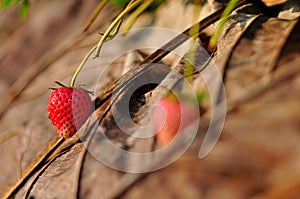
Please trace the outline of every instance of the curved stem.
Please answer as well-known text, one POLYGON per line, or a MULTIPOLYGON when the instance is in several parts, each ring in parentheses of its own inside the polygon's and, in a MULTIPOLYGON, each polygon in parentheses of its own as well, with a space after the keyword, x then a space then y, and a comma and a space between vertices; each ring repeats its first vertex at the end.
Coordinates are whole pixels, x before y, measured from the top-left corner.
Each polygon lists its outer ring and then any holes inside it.
POLYGON ((74 87, 76 79, 79 73, 87 61, 88 59, 94 51, 95 50, 96 50, 96 54, 95 57, 98 57, 100 52, 100 49, 103 44, 105 40, 110 34, 114 28, 120 26, 120 22, 123 18, 129 12, 137 6, 143 1, 141 0, 136 0, 131 4, 123 11, 118 16, 112 23, 106 31, 97 45, 93 46, 93 47, 85 57, 75 72, 72 78, 70 85, 70 87, 74 87))
POLYGON ((148 1, 144 1, 141 6, 136 9, 128 18, 126 25, 125 23, 124 26, 123 31, 126 32, 130 29, 138 17, 140 15, 152 4, 154 0, 146 0, 148 1))
POLYGON ((123 17, 136 7, 144 1, 142 0, 137 0, 134 2, 119 14, 115 20, 113 21, 104 34, 99 42, 98 42, 96 50, 96 54, 95 57, 99 57, 100 51, 101 48, 104 42, 110 34, 114 28, 115 28, 119 21, 123 19, 123 17))
POLYGON ((97 47, 97 45, 95 45, 88 53, 83 60, 77 69, 72 78, 70 85, 70 87, 74 87, 76 79, 79 73, 87 61, 88 59, 97 47))

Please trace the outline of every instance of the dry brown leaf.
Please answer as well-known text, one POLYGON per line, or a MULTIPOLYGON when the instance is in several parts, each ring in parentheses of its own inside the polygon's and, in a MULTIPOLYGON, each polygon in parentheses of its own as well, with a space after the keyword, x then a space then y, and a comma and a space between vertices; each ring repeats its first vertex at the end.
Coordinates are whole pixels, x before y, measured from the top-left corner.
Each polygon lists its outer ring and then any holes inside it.
POLYGON ((80 153, 84 152, 83 148, 83 144, 77 144, 69 150, 54 159, 50 163, 52 164, 46 164, 44 168, 37 172, 39 174, 32 178, 33 180, 28 182, 24 187, 16 196, 16 198, 24 198, 24 196, 36 198, 76 198, 77 194, 78 180, 78 176, 79 171, 78 166, 80 169, 82 160, 80 157, 80 153))

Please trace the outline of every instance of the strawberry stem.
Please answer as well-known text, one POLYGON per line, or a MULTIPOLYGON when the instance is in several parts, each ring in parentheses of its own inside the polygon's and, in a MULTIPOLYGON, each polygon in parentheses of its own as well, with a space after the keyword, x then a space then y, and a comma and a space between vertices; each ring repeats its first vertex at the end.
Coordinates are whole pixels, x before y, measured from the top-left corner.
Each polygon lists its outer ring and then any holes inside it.
POLYGON ((137 0, 129 6, 123 11, 118 16, 112 23, 103 35, 101 39, 98 44, 93 47, 85 57, 81 63, 78 67, 73 76, 70 85, 70 87, 74 87, 76 79, 79 73, 87 61, 88 59, 94 51, 96 48, 96 56, 94 57, 99 57, 100 50, 104 42, 110 35, 110 34, 114 28, 119 26, 119 23, 123 18, 128 13, 142 2, 142 0, 137 0))
POLYGON ((72 78, 70 85, 71 88, 74 87, 76 79, 79 73, 87 61, 88 59, 97 47, 97 45, 95 45, 88 53, 83 60, 75 72, 72 78))
POLYGON ((116 26, 118 25, 119 21, 123 19, 123 17, 136 7, 144 1, 142 0, 137 0, 134 2, 119 14, 117 17, 111 24, 105 32, 103 36, 100 40, 97 45, 96 52, 96 53, 95 57, 99 57, 100 51, 103 44, 107 38, 116 26))
POLYGON ((131 28, 134 22, 135 22, 139 15, 140 15, 152 4, 154 0, 147 0, 149 1, 144 1, 141 5, 141 6, 136 9, 128 18, 126 25, 125 23, 124 26, 123 31, 126 32, 131 28))
MULTIPOLYGON (((120 23, 125 15, 127 14, 136 7, 144 1, 142 0, 134 0, 136 1, 131 1, 127 7, 121 12, 111 24, 105 32, 98 43, 98 44, 93 47, 85 57, 81 63, 78 67, 73 76, 71 81, 70 86, 71 88, 74 87, 76 79, 79 73, 87 61, 88 59, 94 51, 95 50, 96 50, 96 54, 95 57, 99 57, 101 47, 107 38, 110 37, 110 33, 114 30, 115 26, 116 28, 117 26, 116 33, 113 34, 117 34, 118 31, 120 27, 120 23)), ((148 0, 151 1, 153 0, 148 0)))

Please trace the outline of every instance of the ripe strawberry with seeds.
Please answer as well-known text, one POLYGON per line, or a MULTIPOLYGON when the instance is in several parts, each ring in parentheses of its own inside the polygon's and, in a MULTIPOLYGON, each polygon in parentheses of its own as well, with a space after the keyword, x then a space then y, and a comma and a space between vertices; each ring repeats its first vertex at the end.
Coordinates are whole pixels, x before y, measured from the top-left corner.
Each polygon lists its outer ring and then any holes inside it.
POLYGON ((64 87, 59 88, 55 88, 51 94, 48 100, 48 116, 56 130, 58 134, 65 138, 72 137, 76 132, 84 123, 90 114, 92 110, 92 104, 91 99, 88 93, 84 89, 80 88, 64 87))

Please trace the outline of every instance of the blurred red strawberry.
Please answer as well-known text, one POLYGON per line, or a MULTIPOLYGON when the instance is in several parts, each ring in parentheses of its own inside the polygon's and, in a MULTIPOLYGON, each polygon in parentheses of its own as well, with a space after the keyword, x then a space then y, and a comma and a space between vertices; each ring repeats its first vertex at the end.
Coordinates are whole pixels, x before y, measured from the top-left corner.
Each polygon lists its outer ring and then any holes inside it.
POLYGON ((174 95, 169 95, 163 98, 158 101, 152 113, 152 119, 154 123, 157 134, 156 133, 158 143, 162 146, 166 145, 175 137, 178 132, 182 131, 198 117, 198 107, 191 104, 188 100, 184 100, 180 103, 174 95))

